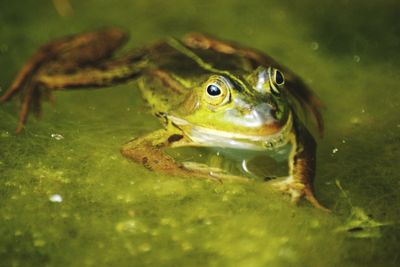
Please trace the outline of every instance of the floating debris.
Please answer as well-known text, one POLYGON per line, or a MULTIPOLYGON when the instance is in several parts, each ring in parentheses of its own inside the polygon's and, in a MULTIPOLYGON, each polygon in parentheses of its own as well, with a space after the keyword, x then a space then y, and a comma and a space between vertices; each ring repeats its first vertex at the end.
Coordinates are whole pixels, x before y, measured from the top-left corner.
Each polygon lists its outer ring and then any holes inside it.
POLYGON ((341 185, 339 180, 335 180, 336 184, 339 189, 342 193, 344 197, 347 201, 351 209, 351 212, 345 224, 335 229, 335 232, 340 233, 345 233, 354 238, 379 238, 382 236, 381 231, 381 227, 392 225, 392 222, 380 222, 373 219, 372 220, 372 216, 366 214, 366 213, 363 209, 359 207, 353 206, 349 197, 341 185))
POLYGON ((61 140, 65 138, 60 134, 51 134, 51 137, 56 140, 61 140))
POLYGON ((53 194, 55 195, 50 196, 49 200, 52 202, 59 203, 61 203, 63 201, 62 196, 58 194, 53 194))
POLYGON ((332 151, 333 154, 335 154, 340 150, 338 148, 334 148, 332 151))
POLYGON ((319 49, 319 43, 317 42, 312 42, 311 45, 311 49, 315 51, 319 49))
POLYGON ((356 63, 359 63, 361 58, 359 57, 361 56, 355 55, 354 54, 353 59, 356 63))
POLYGON ((381 232, 379 228, 393 224, 389 222, 379 222, 371 218, 371 216, 367 215, 364 210, 358 207, 352 207, 350 215, 346 222, 343 226, 336 228, 336 232, 346 232, 355 238, 381 238, 381 232))
POLYGON ((0 137, 5 138, 10 137, 10 133, 7 131, 0 131, 0 137))

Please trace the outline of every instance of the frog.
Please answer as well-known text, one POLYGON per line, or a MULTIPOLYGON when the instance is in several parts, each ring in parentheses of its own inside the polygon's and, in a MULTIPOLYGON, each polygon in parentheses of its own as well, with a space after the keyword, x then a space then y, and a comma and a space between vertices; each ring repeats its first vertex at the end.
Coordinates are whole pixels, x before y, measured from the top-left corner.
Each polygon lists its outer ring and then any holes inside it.
POLYGON ((194 162, 178 161, 165 150, 183 147, 217 147, 221 149, 247 150, 264 152, 276 151, 289 144, 290 150, 287 156, 288 175, 269 182, 273 188, 289 196, 291 202, 298 203, 303 197, 316 208, 330 211, 315 198, 313 185, 316 169, 316 140, 305 125, 301 113, 312 115, 321 135, 324 128, 320 100, 298 75, 266 54, 255 49, 203 33, 191 32, 180 39, 168 38, 132 50, 121 55, 115 53, 129 40, 127 32, 114 26, 55 39, 41 46, 25 64, 0 99, 2 103, 9 101, 16 95, 20 95, 21 102, 16 132, 20 133, 25 127, 29 113, 40 115, 43 101, 53 99, 52 93, 59 90, 111 88, 115 85, 135 80, 140 91, 152 112, 161 122, 162 128, 128 141, 121 149, 122 155, 152 171, 174 176, 202 178, 220 181, 231 180, 243 182, 249 181, 248 177, 232 174, 223 169, 194 162))

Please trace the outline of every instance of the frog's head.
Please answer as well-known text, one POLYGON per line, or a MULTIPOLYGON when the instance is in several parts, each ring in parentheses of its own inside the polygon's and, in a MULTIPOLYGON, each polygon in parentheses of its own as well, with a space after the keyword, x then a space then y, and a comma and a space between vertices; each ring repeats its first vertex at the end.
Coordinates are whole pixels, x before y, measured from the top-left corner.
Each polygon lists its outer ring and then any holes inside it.
POLYGON ((261 143, 265 147, 274 146, 266 140, 278 139, 282 142, 283 130, 290 131, 292 124, 292 116, 285 96, 284 77, 281 71, 272 67, 268 68, 260 67, 252 73, 241 78, 230 74, 224 75, 210 75, 200 86, 196 87, 180 108, 181 112, 179 118, 175 117, 175 123, 180 124, 187 134, 198 143, 209 146, 225 146, 238 147, 238 143, 252 143, 256 142, 258 147, 261 143))

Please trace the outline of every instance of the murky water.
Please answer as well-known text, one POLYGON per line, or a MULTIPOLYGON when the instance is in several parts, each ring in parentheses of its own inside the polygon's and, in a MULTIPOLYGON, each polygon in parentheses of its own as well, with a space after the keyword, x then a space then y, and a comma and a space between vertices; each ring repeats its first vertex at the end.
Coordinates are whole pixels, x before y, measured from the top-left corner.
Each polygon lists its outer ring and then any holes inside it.
POLYGON ((399 239, 400 167, 399 71, 400 27, 397 17, 400 5, 394 1, 382 1, 372 4, 365 1, 299 1, 163 1, 71 1, 68 7, 63 0, 41 1, 26 0, 22 2, 2 1, 0 7, 0 89, 4 92, 18 70, 38 46, 53 38, 110 25, 122 27, 131 33, 130 49, 167 36, 179 36, 189 31, 206 32, 251 46, 266 52, 298 73, 316 92, 325 104, 326 135, 318 143, 318 172, 315 185, 318 198, 333 210, 331 214, 322 213, 304 202, 295 208, 281 195, 271 191, 261 183, 239 184, 177 178, 153 173, 124 159, 118 152, 122 144, 132 138, 160 128, 158 121, 151 116, 134 82, 103 90, 79 90, 55 93, 56 106, 46 105, 41 121, 30 118, 27 129, 19 137, 14 134, 17 117, 17 102, 0 105, 0 266, 399 266, 399 239))

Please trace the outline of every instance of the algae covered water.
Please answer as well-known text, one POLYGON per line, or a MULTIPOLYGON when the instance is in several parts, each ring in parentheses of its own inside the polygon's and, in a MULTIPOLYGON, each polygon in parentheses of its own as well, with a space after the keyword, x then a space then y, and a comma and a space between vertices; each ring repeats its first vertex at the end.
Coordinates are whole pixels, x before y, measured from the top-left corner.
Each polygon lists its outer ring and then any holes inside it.
POLYGON ((42 118, 38 121, 31 117, 25 131, 19 135, 14 134, 18 111, 18 100, 0 106, 0 266, 350 266, 399 266, 399 237, 400 169, 397 163, 400 157, 399 74, 400 25, 397 18, 400 7, 396 0, 367 3, 363 1, 241 1, 78 1, 73 0, 13 1, 2 0, 0 6, 0 95, 4 92, 16 73, 39 46, 54 38, 109 26, 121 27, 130 33, 131 38, 124 51, 170 36, 179 37, 190 31, 205 32, 255 48, 267 53, 300 75, 323 101, 326 130, 324 138, 318 140, 318 159, 315 186, 317 198, 332 210, 331 215, 316 210, 304 201, 295 208, 287 199, 259 182, 244 184, 169 177, 152 172, 123 158, 118 151, 127 140, 161 128, 159 122, 151 115, 134 82, 110 88, 62 91, 55 93, 55 105, 45 105, 42 118))

